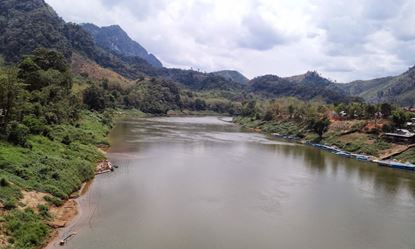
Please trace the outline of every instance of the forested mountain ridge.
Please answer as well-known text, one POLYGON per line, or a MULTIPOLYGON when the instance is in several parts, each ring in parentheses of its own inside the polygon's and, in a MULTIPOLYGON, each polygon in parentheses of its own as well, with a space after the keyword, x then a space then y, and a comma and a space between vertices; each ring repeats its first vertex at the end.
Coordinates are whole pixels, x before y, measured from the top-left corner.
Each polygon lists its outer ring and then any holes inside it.
POLYGON ((153 66, 158 68, 162 68, 162 63, 152 54, 148 53, 146 49, 137 42, 131 39, 125 31, 121 27, 117 25, 113 25, 105 27, 99 27, 90 23, 86 23, 81 25, 84 29, 90 33, 94 39, 97 45, 115 52, 120 54, 124 56, 135 56, 139 57, 143 59, 153 66))
POLYGON ((349 94, 363 98, 366 101, 374 103, 389 102, 399 104, 405 106, 415 106, 415 65, 407 71, 400 75, 396 76, 380 78, 371 80, 361 81, 356 81, 346 84, 339 85, 349 94))
POLYGON ((0 53, 8 63, 14 63, 20 60, 24 55, 32 53, 36 48, 42 47, 59 51, 69 60, 73 53, 78 54, 105 69, 113 71, 125 78, 124 82, 145 77, 163 78, 171 82, 193 91, 223 91, 250 94, 267 98, 293 96, 304 100, 321 99, 331 103, 349 101, 354 96, 370 102, 382 102, 386 101, 408 106, 415 104, 415 69, 412 68, 400 76, 383 78, 366 81, 357 81, 346 84, 337 84, 313 72, 285 78, 267 75, 258 77, 249 81, 243 75, 236 71, 227 70, 210 73, 204 73, 192 70, 172 69, 162 67, 147 51, 134 41, 118 26, 114 25, 109 27, 99 28, 91 23, 83 26, 72 23, 67 23, 43 0, 2 0, 0 4, 0 53))
POLYGON ((268 75, 257 77, 252 80, 248 83, 249 89, 253 92, 269 98, 273 98, 289 96, 296 97, 302 100, 320 99, 329 103, 344 102, 350 102, 353 98, 349 96, 346 92, 338 87, 338 84, 334 83, 327 79, 322 77, 317 72, 307 72, 306 74, 285 78, 274 75, 268 75))
POLYGON ((42 0, 24 0, 20 1, 12 0, 2 0, 0 3, 0 52, 5 58, 8 61, 16 62, 20 59, 22 55, 29 54, 35 49, 39 47, 46 47, 58 50, 67 57, 70 57, 72 50, 70 42, 65 35, 67 31, 66 23, 57 15, 53 9, 42 0))
MULTIPOLYGON (((162 77, 170 81, 176 81, 184 86, 194 90, 210 90, 213 88, 232 90, 237 84, 221 77, 190 70, 171 69, 156 67, 150 64, 145 60, 137 56, 132 56, 128 53, 121 54, 112 47, 98 46, 91 34, 79 25, 72 23, 67 23, 57 15, 57 13, 43 0, 5 0, 0 2, 0 53, 8 63, 14 63, 20 60, 24 55, 32 53, 35 49, 41 47, 55 50, 64 54, 65 58, 69 61, 73 53, 79 54, 95 62, 102 67, 109 69, 131 80, 135 80, 144 76, 153 77, 162 77)), ((128 36, 116 26, 112 26, 110 30, 117 29, 117 34, 125 37, 112 37, 115 39, 127 39, 128 36)))

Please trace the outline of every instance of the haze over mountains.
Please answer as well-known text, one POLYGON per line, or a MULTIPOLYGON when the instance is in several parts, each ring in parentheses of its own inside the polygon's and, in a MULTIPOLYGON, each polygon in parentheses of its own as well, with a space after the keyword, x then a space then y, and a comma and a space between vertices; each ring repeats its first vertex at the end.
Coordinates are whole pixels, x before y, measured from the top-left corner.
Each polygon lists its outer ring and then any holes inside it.
POLYGON ((116 25, 101 28, 93 24, 86 24, 80 25, 66 22, 58 16, 56 12, 42 0, 2 0, 0 4, 0 53, 7 62, 17 62, 23 55, 31 53, 35 48, 42 47, 55 49, 63 53, 67 59, 75 60, 74 53, 78 62, 83 60, 92 62, 106 70, 110 70, 129 80, 134 80, 143 76, 160 77, 179 85, 196 91, 213 90, 243 92, 269 98, 292 96, 305 100, 316 99, 321 99, 331 103, 346 101, 350 101, 358 97, 370 102, 392 102, 407 106, 415 104, 415 67, 401 75, 366 81, 357 81, 345 84, 334 83, 315 72, 308 72, 302 75, 284 78, 273 75, 260 76, 250 80, 237 71, 227 70, 210 73, 204 73, 192 70, 173 69, 165 68, 157 58, 151 54, 136 41, 132 40, 122 28, 116 25))

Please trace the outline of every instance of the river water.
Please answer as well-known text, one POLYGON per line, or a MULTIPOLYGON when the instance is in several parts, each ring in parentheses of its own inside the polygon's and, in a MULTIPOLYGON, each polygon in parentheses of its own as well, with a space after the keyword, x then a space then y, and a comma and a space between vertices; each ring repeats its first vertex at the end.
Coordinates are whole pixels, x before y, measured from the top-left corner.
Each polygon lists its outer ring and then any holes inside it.
POLYGON ((112 147, 108 155, 111 161, 120 167, 112 174, 97 176, 88 193, 80 199, 81 214, 65 232, 77 231, 77 235, 70 240, 66 247, 70 249, 389 249, 415 249, 415 173, 379 167, 374 164, 338 157, 311 147, 271 139, 260 134, 241 131, 238 127, 214 117, 174 117, 166 118, 132 119, 119 122, 110 135, 112 147))

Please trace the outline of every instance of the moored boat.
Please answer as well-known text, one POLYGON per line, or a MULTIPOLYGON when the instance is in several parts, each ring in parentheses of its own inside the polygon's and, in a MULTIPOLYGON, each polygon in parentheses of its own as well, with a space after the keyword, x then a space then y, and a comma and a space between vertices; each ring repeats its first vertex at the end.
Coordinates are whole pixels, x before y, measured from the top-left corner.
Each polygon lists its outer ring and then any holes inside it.
POLYGON ((391 160, 373 160, 373 162, 377 163, 381 166, 389 167, 393 168, 402 169, 411 170, 415 170, 415 165, 410 163, 403 163, 391 160))

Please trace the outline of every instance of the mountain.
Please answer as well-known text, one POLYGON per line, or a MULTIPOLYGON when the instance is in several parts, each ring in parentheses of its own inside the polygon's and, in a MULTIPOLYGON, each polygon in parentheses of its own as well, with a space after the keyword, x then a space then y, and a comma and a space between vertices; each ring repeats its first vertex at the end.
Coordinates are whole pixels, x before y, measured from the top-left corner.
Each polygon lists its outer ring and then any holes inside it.
POLYGON ((74 52, 94 61, 104 68, 108 68, 130 79, 136 79, 142 75, 157 75, 157 70, 144 60, 138 57, 125 57, 107 49, 102 48, 96 45, 92 36, 79 25, 72 23, 67 23, 57 15, 57 13, 43 0, 0 0, 0 53, 7 62, 18 62, 24 55, 32 53, 34 49, 42 47, 59 51, 69 60, 74 52))
POLYGON ((322 77, 317 72, 307 72, 306 74, 285 78, 274 75, 267 75, 255 78, 248 83, 250 91, 268 98, 284 97, 289 96, 296 97, 303 100, 321 99, 329 103, 343 102, 347 102, 353 99, 345 92, 345 91, 338 87, 338 84, 334 83, 327 79, 322 77))
POLYGON ((152 54, 148 53, 146 49, 142 47, 139 43, 131 39, 128 35, 120 26, 116 25, 109 26, 105 27, 99 27, 95 25, 90 23, 82 24, 80 25, 91 34, 95 41, 98 46, 105 48, 122 55, 128 57, 133 56, 139 57, 143 59, 153 66, 158 68, 162 68, 162 63, 152 54))
POLYGON ((97 68, 93 63, 105 70, 106 75, 111 75, 107 70, 113 71, 129 80, 135 80, 143 76, 154 77, 161 77, 178 83, 193 90, 231 90, 240 88, 239 84, 227 79, 217 76, 190 70, 173 69, 163 68, 160 64, 153 60, 154 66, 141 57, 132 54, 147 55, 147 60, 151 60, 152 56, 145 51, 141 46, 130 39, 126 33, 117 26, 99 28, 94 25, 86 25, 90 32, 86 31, 84 27, 74 23, 67 23, 43 0, 0 0, 0 55, 9 63, 17 63, 24 55, 32 53, 37 48, 41 47, 56 50, 62 53, 68 61, 74 60, 73 54, 77 55, 72 65, 79 66, 79 57, 91 62, 86 66, 75 68, 77 72, 97 68), (108 37, 102 43, 100 47, 93 37, 108 37))
POLYGON ((374 103, 389 102, 398 104, 404 106, 415 106, 415 66, 404 73, 400 75, 392 77, 387 77, 364 81, 356 81, 349 83, 341 85, 341 88, 349 94, 354 96, 358 96, 364 99, 365 101, 374 103))
POLYGON ((243 85, 247 84, 249 81, 249 79, 239 72, 234 70, 221 70, 223 71, 212 72, 213 75, 224 77, 224 78, 240 84, 243 85))
POLYGON ((57 15, 53 9, 42 0, 23 0, 19 1, 13 0, 0 0, 0 53, 4 56, 7 61, 16 62, 22 55, 31 53, 36 48, 40 47, 53 48, 58 50, 64 54, 67 58, 71 56, 71 44, 65 35, 67 31, 66 23, 57 15))
POLYGON ((4 57, 6 63, 16 63, 25 55, 32 53, 37 48, 42 47, 59 51, 71 62, 75 73, 90 74, 92 79, 98 79, 101 72, 115 82, 130 83, 143 76, 147 77, 164 78, 170 82, 195 91, 209 91, 214 90, 241 93, 251 93, 270 98, 292 96, 305 100, 316 99, 321 99, 331 103, 351 100, 351 96, 359 97, 369 102, 392 102, 406 106, 415 105, 415 66, 399 76, 381 78, 367 81, 357 81, 345 84, 336 84, 314 72, 308 72, 304 74, 285 78, 272 75, 266 75, 249 80, 237 71, 226 70, 207 74, 191 70, 174 69, 164 68, 158 60, 141 46, 130 38, 120 27, 115 25, 101 28, 91 24, 80 25, 66 22, 43 0, 0 0, 0 56, 4 57))

